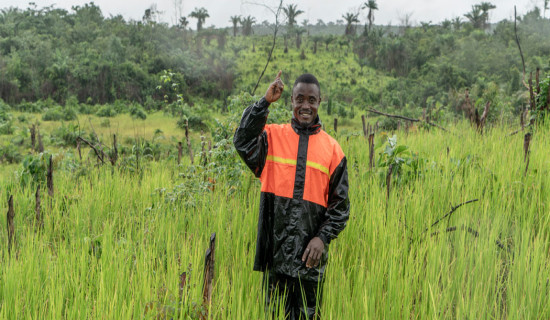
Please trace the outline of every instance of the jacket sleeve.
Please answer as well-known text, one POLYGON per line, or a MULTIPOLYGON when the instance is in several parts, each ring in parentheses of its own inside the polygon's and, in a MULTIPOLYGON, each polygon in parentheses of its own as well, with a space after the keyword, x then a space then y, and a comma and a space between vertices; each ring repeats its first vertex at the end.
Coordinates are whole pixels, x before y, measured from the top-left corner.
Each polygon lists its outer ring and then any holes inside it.
POLYGON ((326 244, 329 244, 331 240, 335 239, 338 235, 345 227, 349 218, 350 204, 348 196, 348 183, 347 162, 346 157, 343 157, 341 161, 334 171, 330 179, 329 184, 328 205, 326 214, 327 219, 321 226, 317 236, 326 244))
POLYGON ((255 175, 256 177, 260 177, 265 164, 268 147, 267 138, 267 134, 264 129, 269 111, 269 103, 263 98, 245 109, 242 116, 240 124, 235 133, 233 141, 236 149, 240 156, 255 175))

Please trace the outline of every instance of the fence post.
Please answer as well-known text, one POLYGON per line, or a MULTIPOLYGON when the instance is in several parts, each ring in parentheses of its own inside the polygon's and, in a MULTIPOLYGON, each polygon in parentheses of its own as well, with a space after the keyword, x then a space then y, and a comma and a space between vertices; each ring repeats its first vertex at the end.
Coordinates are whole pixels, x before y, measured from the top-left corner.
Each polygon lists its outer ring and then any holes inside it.
POLYGON ((30 128, 31 142, 31 146, 33 151, 35 150, 36 144, 36 126, 34 123, 30 128))
POLYGON ((529 154, 530 144, 532 136, 530 132, 529 132, 525 134, 524 139, 524 161, 526 164, 525 168, 524 177, 527 173, 529 164, 529 154))
POLYGON ((369 170, 373 171, 372 170, 374 166, 374 132, 373 132, 368 135, 369 152, 369 170))
MULTIPOLYGON (((204 277, 203 296, 203 303, 205 307, 208 311, 208 307, 211 303, 212 291, 212 281, 214 277, 215 255, 215 245, 216 235, 217 234, 213 233, 210 238, 210 243, 209 247, 206 252, 205 259, 204 277)), ((206 318, 208 318, 208 312, 207 310, 206 318)))
POLYGON ((365 115, 361 115, 363 131, 365 139, 366 138, 368 137, 368 136, 366 124, 365 115))
POLYGON ((178 142, 178 147, 177 145, 178 151, 178 165, 181 164, 182 152, 182 142, 180 142, 182 141, 178 142))
POLYGON ((193 153, 191 144, 189 136, 188 121, 186 121, 185 126, 185 134, 188 150, 191 163, 192 165, 194 161, 193 157, 193 153))
POLYGON ((13 204, 13 197, 11 194, 8 199, 8 205, 7 220, 8 242, 8 253, 11 253, 12 246, 14 245, 15 241, 15 237, 14 218, 15 214, 13 204))
POLYGON ((36 150, 40 153, 44 152, 44 147, 41 136, 39 128, 38 130, 37 128, 38 145, 38 150, 36 150))
POLYGON ((337 133, 338 121, 338 119, 336 118, 334 118, 334 129, 335 133, 337 133))
POLYGON ((47 183, 48 195, 51 197, 55 196, 54 195, 53 176, 52 160, 52 156, 50 156, 49 161, 49 163, 47 171, 47 183))
POLYGON ((113 134, 113 152, 112 152, 110 157, 110 161, 113 166, 115 165, 118 158, 118 154, 117 141, 116 134, 113 134))
POLYGON ((41 206, 40 189, 40 185, 37 185, 37 187, 35 195, 36 204, 35 205, 35 220, 38 227, 40 228, 43 224, 41 213, 41 206))

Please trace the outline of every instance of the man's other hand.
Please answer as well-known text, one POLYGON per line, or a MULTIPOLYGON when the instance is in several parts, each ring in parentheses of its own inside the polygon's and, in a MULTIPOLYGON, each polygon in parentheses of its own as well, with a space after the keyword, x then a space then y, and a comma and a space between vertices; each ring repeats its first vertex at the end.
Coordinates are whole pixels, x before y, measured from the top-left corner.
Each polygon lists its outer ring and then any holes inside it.
POLYGON ((306 262, 306 267, 308 268, 317 267, 319 264, 321 256, 324 250, 324 242, 318 237, 314 237, 309 243, 303 254, 302 259, 303 262, 306 262))
POLYGON ((281 79, 280 76, 281 78, 282 71, 280 70, 277 75, 275 79, 270 85, 265 95, 265 100, 266 98, 267 102, 272 103, 276 101, 280 98, 282 93, 284 89, 284 84, 281 79))

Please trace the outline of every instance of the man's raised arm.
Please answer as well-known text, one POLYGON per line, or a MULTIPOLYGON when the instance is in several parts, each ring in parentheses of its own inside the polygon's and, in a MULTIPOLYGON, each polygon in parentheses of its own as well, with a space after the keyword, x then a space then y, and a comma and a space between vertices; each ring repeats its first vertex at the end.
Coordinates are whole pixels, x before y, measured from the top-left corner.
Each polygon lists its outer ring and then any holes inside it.
POLYGON ((255 175, 256 177, 260 176, 264 166, 267 153, 267 136, 264 129, 269 112, 268 108, 270 104, 278 100, 281 96, 284 89, 284 85, 280 77, 282 73, 280 70, 275 79, 270 85, 264 97, 247 108, 243 113, 240 124, 235 133, 233 141, 236 149, 238 153, 255 175))

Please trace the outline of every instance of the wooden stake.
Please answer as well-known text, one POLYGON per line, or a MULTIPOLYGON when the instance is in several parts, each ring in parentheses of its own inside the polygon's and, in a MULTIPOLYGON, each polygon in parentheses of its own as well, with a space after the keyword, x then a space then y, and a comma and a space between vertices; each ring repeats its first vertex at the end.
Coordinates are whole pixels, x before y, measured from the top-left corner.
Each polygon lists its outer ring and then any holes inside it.
POLYGON ((535 99, 534 95, 532 79, 533 77, 532 71, 530 74, 529 82, 528 80, 530 98, 530 110, 533 111, 535 110, 535 99))
POLYGON ((484 110, 478 124, 478 129, 480 133, 483 133, 483 129, 486 122, 486 120, 488 116, 490 105, 491 104, 490 101, 488 101, 485 106, 484 110))
POLYGON ((337 133, 338 121, 338 119, 336 118, 334 118, 334 129, 335 133, 337 133))
MULTIPOLYGON (((206 252, 205 259, 204 277, 203 294, 203 303, 207 310, 209 305, 211 305, 212 289, 212 281, 214 277, 215 255, 215 243, 216 235, 217 234, 213 233, 210 238, 210 243, 209 247, 206 252)), ((205 317, 208 318, 208 316, 205 317)))
POLYGON ((192 164, 194 163, 193 154, 192 148, 189 136, 188 121, 186 121, 185 126, 185 134, 188 150, 189 155, 191 163, 192 164))
POLYGON ((532 136, 530 132, 529 132, 525 134, 524 139, 524 161, 526 165, 525 168, 524 176, 526 175, 528 170, 529 164, 529 154, 530 144, 531 138, 532 136))
POLYGON ((32 150, 35 150, 36 142, 36 127, 34 123, 30 128, 31 142, 31 144, 32 150))
POLYGON ((369 148, 369 170, 373 171, 372 170, 374 166, 374 132, 370 133, 368 138, 369 148))
POLYGON ((201 143, 201 161, 204 166, 206 165, 208 161, 206 151, 206 143, 204 133, 202 129, 201 131, 201 137, 200 135, 201 143))
POLYGON ((182 149, 182 142, 178 142, 178 165, 181 164, 182 152, 183 152, 182 149))
POLYGON ((113 167, 116 163, 118 158, 118 152, 116 135, 117 134, 113 134, 113 151, 110 157, 109 158, 112 165, 113 167))
POLYGON ((50 156, 49 161, 49 163, 47 171, 47 183, 48 195, 52 198, 54 194, 53 177, 52 158, 52 156, 50 156))
POLYGON ((44 152, 44 148, 41 136, 39 129, 37 129, 38 143, 38 150, 36 150, 40 153, 44 152))
POLYGON ((36 190, 35 197, 36 202, 35 205, 35 218, 36 224, 39 228, 43 226, 43 223, 41 213, 41 208, 40 189, 40 185, 38 185, 36 190))
POLYGON ((77 138, 77 147, 76 147, 78 152, 80 161, 82 161, 81 150, 80 146, 81 144, 81 140, 77 138))
POLYGON ((366 124, 365 115, 361 115, 363 131, 365 139, 366 137, 367 139, 368 135, 366 124))
POLYGON ((13 197, 14 196, 10 195, 8 201, 7 223, 8 239, 8 253, 10 253, 11 249, 15 242, 14 218, 15 214, 13 204, 13 197))

